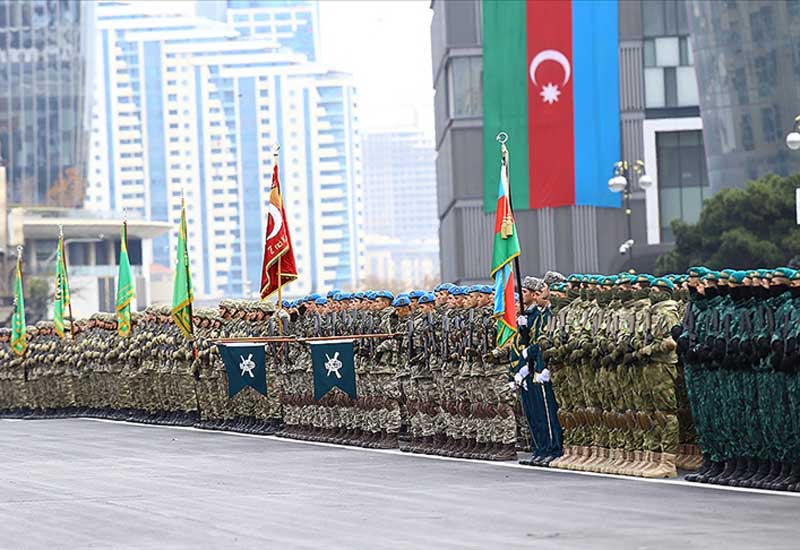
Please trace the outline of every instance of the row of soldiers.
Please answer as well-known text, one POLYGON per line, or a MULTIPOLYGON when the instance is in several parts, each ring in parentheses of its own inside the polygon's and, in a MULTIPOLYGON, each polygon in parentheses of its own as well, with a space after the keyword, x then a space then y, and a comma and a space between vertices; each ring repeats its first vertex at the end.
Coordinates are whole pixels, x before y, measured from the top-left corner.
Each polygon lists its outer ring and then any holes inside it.
POLYGON ((404 431, 410 439, 403 451, 492 460, 516 459, 517 429, 513 393, 507 388, 507 367, 486 363, 483 358, 494 347, 493 288, 485 286, 461 287, 444 283, 431 292, 417 291, 396 296, 386 291, 355 293, 334 292, 328 296, 310 295, 296 303, 288 304, 291 334, 303 338, 366 335, 356 340, 355 365, 357 376, 357 399, 352 401, 337 391, 316 402, 313 398, 311 356, 304 344, 291 344, 287 359, 288 371, 277 373, 282 394, 285 427, 282 436, 379 448, 397 448, 399 434, 404 431))
POLYGON ((536 449, 531 464, 558 468, 650 477, 671 477, 677 475, 676 467, 693 468, 699 461, 699 452, 694 444, 691 419, 671 329, 679 324, 684 306, 679 279, 622 273, 617 276, 571 275, 565 283, 554 285, 535 278, 526 278, 523 285, 532 292, 525 298, 526 311, 518 321, 530 334, 515 368, 515 382, 523 388, 522 397, 530 396, 530 408, 535 409, 538 395, 541 411, 530 419, 531 428, 545 444, 536 449), (563 432, 563 443, 557 440, 563 432))
POLYGON ((133 337, 118 337, 114 315, 97 314, 68 328, 73 335, 61 341, 49 322, 29 328, 29 351, 23 358, 11 354, 8 331, 0 329, 0 413, 20 416, 76 414, 269 434, 277 431, 287 437, 383 448, 397 447, 402 433, 410 438, 403 451, 494 460, 514 460, 519 444, 530 445, 534 456, 526 462, 559 468, 655 477, 676 476, 676 467, 701 470, 688 480, 777 489, 796 487, 800 454, 800 424, 796 422, 800 388, 796 374, 800 273, 786 269, 744 272, 694 268, 685 276, 656 277, 623 273, 615 276, 547 274, 543 279, 525 278, 519 337, 510 345, 496 350, 492 287, 441 285, 432 292, 417 291, 397 296, 385 291, 310 295, 277 311, 266 303, 225 300, 219 307, 195 310, 195 337, 188 341, 171 319, 168 307, 152 307, 133 316, 133 337), (267 343, 267 398, 249 388, 228 399, 226 374, 213 341, 221 338, 370 336, 356 339, 357 400, 336 390, 315 402, 309 345, 296 340, 267 343))
POLYGON ((691 292, 691 302, 680 330, 675 331, 696 429, 705 462, 697 473, 687 476, 688 481, 765 489, 800 491, 800 345, 800 272, 788 268, 744 271, 725 270, 718 272, 702 267, 689 269, 688 285, 691 292))

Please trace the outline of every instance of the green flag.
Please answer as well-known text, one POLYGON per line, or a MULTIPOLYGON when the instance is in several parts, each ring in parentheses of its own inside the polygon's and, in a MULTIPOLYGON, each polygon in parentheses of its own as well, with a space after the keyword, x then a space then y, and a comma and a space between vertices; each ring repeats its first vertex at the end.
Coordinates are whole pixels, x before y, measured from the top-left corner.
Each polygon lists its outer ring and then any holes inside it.
POLYGON ((177 250, 177 261, 173 293, 172 318, 187 338, 191 338, 193 334, 193 325, 192 310, 193 294, 187 242, 187 226, 185 208, 185 204, 182 198, 182 207, 177 250))
POLYGON ((16 270, 16 277, 14 289, 14 311, 12 319, 12 325, 11 346, 15 353, 20 356, 24 355, 27 349, 27 343, 26 324, 24 306, 23 285, 21 264, 22 260, 20 247, 16 270))
POLYGON ((134 281, 129 260, 127 246, 127 221, 124 221, 122 226, 120 250, 118 282, 116 298, 116 308, 118 320, 118 335, 125 336, 131 333, 131 311, 130 304, 135 296, 135 290, 134 281))
POLYGON ((68 310, 70 303, 70 295, 65 257, 63 232, 59 236, 56 262, 55 295, 54 306, 54 326, 57 333, 60 338, 64 339, 64 315, 68 310))

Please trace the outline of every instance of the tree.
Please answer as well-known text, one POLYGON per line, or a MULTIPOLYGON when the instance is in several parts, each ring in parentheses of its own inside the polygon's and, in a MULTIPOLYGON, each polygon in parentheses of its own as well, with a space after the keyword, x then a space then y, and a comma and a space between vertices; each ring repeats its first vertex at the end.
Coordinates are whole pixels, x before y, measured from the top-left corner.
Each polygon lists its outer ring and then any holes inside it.
POLYGON ((679 220, 672 221, 672 227, 676 240, 676 247, 658 258, 656 270, 660 273, 684 273, 691 265, 703 265, 713 269, 743 269, 786 265, 794 257, 800 255, 800 227, 796 223, 795 189, 800 187, 800 174, 784 177, 770 174, 760 179, 748 182, 744 189, 734 188, 723 190, 704 202, 697 224, 688 224, 679 220))

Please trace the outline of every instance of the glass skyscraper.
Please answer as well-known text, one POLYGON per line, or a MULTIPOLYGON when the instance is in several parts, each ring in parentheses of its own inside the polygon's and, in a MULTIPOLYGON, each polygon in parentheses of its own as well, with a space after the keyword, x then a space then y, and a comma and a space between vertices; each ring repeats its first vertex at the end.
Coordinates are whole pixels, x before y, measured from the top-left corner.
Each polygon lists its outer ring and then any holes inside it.
POLYGON ((89 73, 94 3, 77 0, 0 0, 0 138, 2 158, 7 162, 8 196, 10 204, 41 204, 70 207, 81 206, 84 194, 88 142, 87 77, 89 73))
POLYGON ((800 155, 792 154, 784 144, 785 135, 791 128, 794 117, 800 110, 800 0, 777 2, 766 0, 752 0, 745 2, 692 0, 690 7, 690 26, 700 93, 700 109, 703 122, 709 180, 713 191, 728 187, 742 187, 747 180, 772 172, 786 175, 800 170, 800 155))

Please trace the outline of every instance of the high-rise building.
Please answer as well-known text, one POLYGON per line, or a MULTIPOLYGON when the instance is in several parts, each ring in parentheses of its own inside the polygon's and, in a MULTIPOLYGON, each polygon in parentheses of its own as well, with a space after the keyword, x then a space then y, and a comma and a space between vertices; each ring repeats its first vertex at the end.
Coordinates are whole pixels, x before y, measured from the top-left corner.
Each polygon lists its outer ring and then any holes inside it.
POLYGON ((409 284, 419 286, 438 277, 438 221, 436 211, 436 188, 435 151, 431 140, 416 129, 365 132, 362 145, 364 173, 365 224, 366 242, 366 275, 376 283, 381 281, 409 284))
POLYGON ((742 187, 746 181, 771 172, 786 176, 800 171, 800 155, 786 149, 784 137, 791 129, 793 119, 800 111, 800 3, 795 0, 778 2, 759 0, 743 2, 705 2, 692 0, 689 13, 694 56, 700 88, 700 113, 703 120, 710 185, 713 191, 728 187, 742 187))
POLYGON ((74 207, 81 205, 86 174, 88 126, 87 79, 91 66, 93 3, 76 0, 51 1, 41 0, 20 1, 2 0, 0 4, 0 151, 7 167, 8 199, 11 204, 35 204, 74 207))
POLYGON ((319 32, 318 23, 319 19, 318 2, 310 0, 203 0, 196 3, 196 11, 198 15, 230 23, 239 35, 268 39, 280 45, 282 50, 304 55, 310 61, 316 61, 319 44, 319 32))
MULTIPOLYGON (((97 79, 99 86, 94 115, 91 207, 133 210, 151 219, 178 222, 182 194, 188 209, 190 255, 197 294, 206 297, 251 295, 258 292, 273 164, 273 144, 281 143, 280 172, 300 276, 286 291, 291 295, 334 286, 355 287, 363 269, 361 161, 355 88, 348 76, 308 62, 305 54, 296 53, 267 38, 243 36, 228 22, 181 14, 143 15, 137 6, 114 3, 98 5, 98 27, 101 53, 97 79)), ((172 266, 177 232, 153 244, 154 263, 172 266)))
MULTIPOLYGON (((657 257, 674 241, 669 224, 674 219, 696 222, 702 198, 710 195, 704 162, 703 138, 686 12, 686 1, 634 0, 617 3, 617 30, 608 38, 618 41, 618 75, 607 75, 619 81, 620 145, 619 160, 642 160, 655 184, 644 192, 634 181, 631 198, 631 222, 634 254, 620 255, 619 248, 628 237, 624 207, 570 206, 515 211, 522 246, 521 269, 526 273, 541 273, 552 268, 567 272, 615 272, 623 269, 652 270, 657 257)), ((438 206, 442 279, 462 282, 485 281, 488 277, 495 214, 484 212, 484 178, 483 47, 482 6, 480 0, 453 2, 434 0, 431 33, 435 100, 438 206)), ((511 163, 528 152, 514 150, 511 163)), ((581 134, 576 134, 575 147, 582 148, 581 134)), ((611 164, 603 180, 612 176, 611 164)), ((605 186, 605 180, 591 184, 605 186)))

